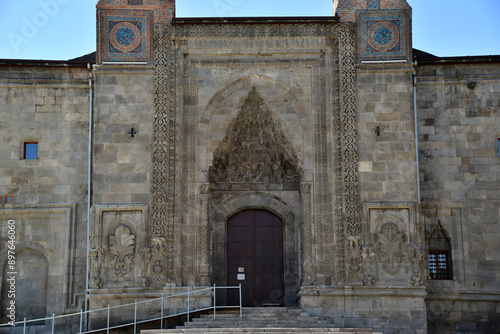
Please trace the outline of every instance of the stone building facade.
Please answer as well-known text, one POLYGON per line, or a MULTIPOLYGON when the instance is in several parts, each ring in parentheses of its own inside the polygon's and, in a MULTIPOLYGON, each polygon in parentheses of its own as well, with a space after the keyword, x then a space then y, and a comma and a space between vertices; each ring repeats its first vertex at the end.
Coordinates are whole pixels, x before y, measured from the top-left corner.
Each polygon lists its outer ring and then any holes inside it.
MULTIPOLYGON (((44 62, 4 60, 0 62, 0 108, 2 126, 0 190, 7 196, 1 211, 2 300, 7 302, 8 230, 14 220, 16 227, 16 248, 19 273, 18 317, 32 318, 81 310, 86 299, 91 309, 186 291, 193 287, 243 284, 245 306, 295 306, 331 319, 340 327, 365 327, 388 333, 493 333, 500 324, 500 259, 498 255, 500 183, 500 57, 438 58, 411 50, 411 9, 404 0, 362 0, 357 7, 347 0, 334 0, 334 16, 295 18, 175 19, 175 3, 170 0, 100 0, 97 6, 98 40, 95 61, 44 62), (25 153, 30 144, 38 150, 35 159, 25 153), (235 278, 243 271, 247 277, 241 282, 235 278)), ((210 295, 202 295, 191 302, 201 306, 211 304, 210 295)), ((218 303, 231 303, 232 295, 219 294, 218 303)), ((91 325, 104 320, 94 316, 91 325)), ((172 309, 185 304, 179 299, 172 309)))

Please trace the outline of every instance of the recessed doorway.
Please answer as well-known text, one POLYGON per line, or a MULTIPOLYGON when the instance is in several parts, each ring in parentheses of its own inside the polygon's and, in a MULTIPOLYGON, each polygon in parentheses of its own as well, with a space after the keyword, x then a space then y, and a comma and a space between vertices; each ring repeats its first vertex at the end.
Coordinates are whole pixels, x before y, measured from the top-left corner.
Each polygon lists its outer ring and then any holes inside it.
MULTIPOLYGON (((228 219, 227 224, 227 282, 230 287, 242 283, 242 305, 248 307, 255 306, 282 306, 284 299, 284 284, 283 223, 281 218, 268 211, 262 210, 247 210, 238 213, 228 219)), ((238 290, 228 290, 228 305, 239 305, 238 290)))

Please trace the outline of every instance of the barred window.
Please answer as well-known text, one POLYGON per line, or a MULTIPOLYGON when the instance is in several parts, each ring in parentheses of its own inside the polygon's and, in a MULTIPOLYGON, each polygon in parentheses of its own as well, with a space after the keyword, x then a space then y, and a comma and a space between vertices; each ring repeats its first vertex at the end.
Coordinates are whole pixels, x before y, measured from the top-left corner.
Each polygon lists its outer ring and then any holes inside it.
POLYGON ((436 224, 433 225, 429 236, 428 243, 429 277, 433 280, 452 280, 452 253, 451 240, 439 219, 436 224))
POLYGON ((451 280, 450 261, 449 252, 444 250, 429 250, 429 274, 431 279, 436 280, 451 280))

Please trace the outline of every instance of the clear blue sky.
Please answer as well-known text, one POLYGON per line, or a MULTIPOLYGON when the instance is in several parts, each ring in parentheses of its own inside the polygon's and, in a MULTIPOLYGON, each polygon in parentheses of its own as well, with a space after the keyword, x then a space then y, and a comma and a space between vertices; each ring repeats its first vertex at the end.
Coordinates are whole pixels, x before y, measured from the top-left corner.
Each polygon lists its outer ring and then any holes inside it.
MULTIPOLYGON (((71 59, 95 51, 95 5, 98 0, 0 0, 0 58, 29 59, 71 59)), ((413 47, 441 56, 492 55, 500 55, 500 0, 407 0, 413 8, 413 47)), ((177 17, 287 16, 326 16, 332 14, 332 0, 177 0, 177 17)))

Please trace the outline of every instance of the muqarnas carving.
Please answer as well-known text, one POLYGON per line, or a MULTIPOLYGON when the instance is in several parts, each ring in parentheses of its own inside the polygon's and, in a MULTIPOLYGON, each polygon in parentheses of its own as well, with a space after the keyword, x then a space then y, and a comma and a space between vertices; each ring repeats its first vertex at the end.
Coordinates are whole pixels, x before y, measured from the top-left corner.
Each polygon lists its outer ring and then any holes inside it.
POLYGON ((390 274, 394 275, 399 272, 402 263, 406 255, 403 252, 404 234, 399 232, 396 224, 392 223, 387 223, 382 229, 382 233, 378 233, 379 253, 379 258, 382 263, 383 269, 390 274))
POLYGON ((209 181, 215 183, 300 183, 301 169, 298 165, 297 155, 283 131, 279 122, 275 120, 273 114, 264 103, 263 99, 254 86, 246 99, 239 112, 229 125, 225 138, 220 143, 214 154, 213 164, 209 170, 209 181))
POLYGON ((115 230, 115 234, 109 237, 109 252, 111 259, 112 270, 115 275, 121 278, 128 274, 133 266, 134 261, 135 241, 135 236, 131 234, 130 230, 122 225, 115 230))

